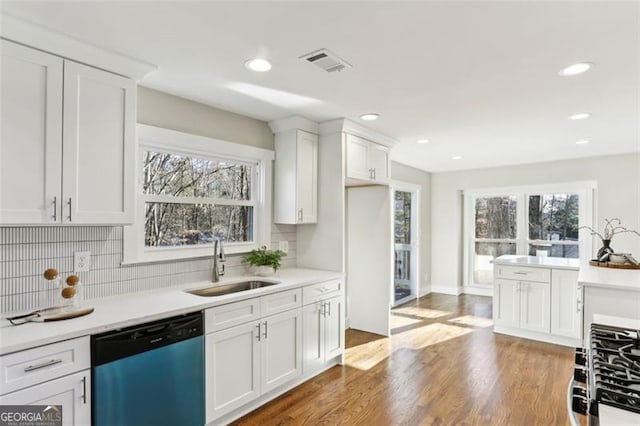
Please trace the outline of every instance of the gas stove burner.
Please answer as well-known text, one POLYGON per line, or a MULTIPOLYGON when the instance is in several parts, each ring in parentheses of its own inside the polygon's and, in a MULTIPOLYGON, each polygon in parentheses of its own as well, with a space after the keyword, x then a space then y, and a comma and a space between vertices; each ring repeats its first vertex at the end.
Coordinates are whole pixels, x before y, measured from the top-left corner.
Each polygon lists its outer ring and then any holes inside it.
POLYGON ((592 398, 599 403, 635 412, 640 413, 640 331, 596 324, 592 324, 590 336, 590 352, 591 381, 590 385, 592 398))

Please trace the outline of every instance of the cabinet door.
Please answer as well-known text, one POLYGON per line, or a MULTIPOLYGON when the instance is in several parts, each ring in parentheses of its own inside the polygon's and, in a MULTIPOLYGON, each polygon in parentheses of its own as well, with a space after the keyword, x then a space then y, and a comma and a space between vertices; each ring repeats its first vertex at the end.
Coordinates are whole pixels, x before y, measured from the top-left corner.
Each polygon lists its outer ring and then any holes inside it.
POLYGON ((370 169, 368 156, 369 142, 353 135, 347 135, 346 140, 346 177, 350 178, 366 180, 371 180, 372 176, 370 169))
POLYGON ((64 72, 64 106, 63 169, 63 223, 132 224, 133 214, 135 123, 135 83, 127 78, 69 61, 65 61, 64 72))
POLYGON ((520 324, 521 328, 533 331, 548 333, 550 332, 550 286, 548 283, 526 282, 520 282, 521 289, 520 294, 520 324))
POLYGON ((577 338, 581 338, 581 312, 580 299, 578 285, 578 275, 577 271, 553 269, 552 273, 551 282, 551 333, 568 337, 577 338))
POLYGON ((324 354, 324 348, 325 322, 322 314, 323 310, 322 305, 325 302, 317 302, 303 307, 303 367, 305 376, 320 369, 324 363, 325 359, 324 354))
POLYGON ((325 351, 325 361, 333 358, 342 354, 344 349, 343 316, 343 307, 342 303, 343 298, 339 296, 326 301, 325 316, 324 315, 325 329, 324 343, 325 351))
POLYGON ((520 320, 520 303, 519 299, 520 295, 519 288, 519 282, 512 280, 496 279, 494 283, 494 315, 493 315, 495 324, 512 327, 518 327, 520 320))
POLYGON ((206 409, 206 418, 209 422, 251 401, 260 395, 260 333, 258 327, 259 323, 253 322, 206 335, 205 339, 206 409))
POLYGON ((0 153, 0 224, 56 223, 60 220, 62 148, 62 99, 63 59, 3 40, 0 43, 1 56, 0 67, 1 116, 0 153))
POLYGON ((389 149, 384 146, 372 143, 369 146, 368 156, 369 154, 369 166, 373 171, 373 179, 378 183, 388 183, 390 179, 390 168, 389 149))
POLYGON ((300 308, 267 317, 262 320, 262 337, 261 341, 262 361, 262 392, 265 393, 302 375, 302 335, 301 331, 302 325, 302 312, 300 308))
MULTIPOLYGON (((90 369, 77 373, 30 387, 0 397, 0 405, 62 405, 62 424, 66 426, 82 426, 91 424, 91 396, 90 369)), ((54 416, 58 413, 52 412, 54 416)))
POLYGON ((318 173, 317 166, 318 139, 317 135, 298 130, 297 133, 297 143, 296 176, 297 180, 296 191, 298 223, 317 223, 317 177, 318 173))

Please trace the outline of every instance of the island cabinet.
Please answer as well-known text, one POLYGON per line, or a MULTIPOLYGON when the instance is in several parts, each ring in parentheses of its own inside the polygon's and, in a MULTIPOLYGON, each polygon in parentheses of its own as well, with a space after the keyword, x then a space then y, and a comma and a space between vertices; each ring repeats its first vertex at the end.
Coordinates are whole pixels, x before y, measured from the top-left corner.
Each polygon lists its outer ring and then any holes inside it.
POLYGON ((495 332, 571 346, 580 345, 581 333, 581 296, 578 285, 578 270, 538 266, 518 266, 501 263, 497 259, 494 269, 494 282, 493 315, 495 332))
POLYGON ((1 115, 2 131, 0 142, 0 224, 131 224, 133 219, 133 205, 136 104, 136 82, 131 79, 38 50, 0 39, 2 61, 0 75, 2 95, 1 115))

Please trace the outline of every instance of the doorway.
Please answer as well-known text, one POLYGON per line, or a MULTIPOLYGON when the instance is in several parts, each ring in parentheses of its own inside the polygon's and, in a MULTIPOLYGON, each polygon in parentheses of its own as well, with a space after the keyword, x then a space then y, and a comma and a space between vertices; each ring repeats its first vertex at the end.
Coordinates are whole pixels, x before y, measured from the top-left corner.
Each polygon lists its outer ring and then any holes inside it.
POLYGON ((395 306, 417 298, 418 266, 418 228, 418 189, 398 186, 393 188, 394 252, 394 279, 392 295, 392 305, 395 306))

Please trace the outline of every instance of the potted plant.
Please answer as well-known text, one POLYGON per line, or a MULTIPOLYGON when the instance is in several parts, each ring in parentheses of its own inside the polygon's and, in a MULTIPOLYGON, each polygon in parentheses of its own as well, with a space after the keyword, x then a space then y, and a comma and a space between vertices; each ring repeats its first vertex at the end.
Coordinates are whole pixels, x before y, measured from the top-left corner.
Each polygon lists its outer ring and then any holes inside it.
POLYGON ((281 259, 285 256, 285 252, 278 250, 268 250, 266 246, 263 246, 258 249, 253 250, 243 257, 243 261, 249 264, 252 268, 254 273, 259 276, 269 276, 274 274, 281 265, 281 259))

